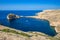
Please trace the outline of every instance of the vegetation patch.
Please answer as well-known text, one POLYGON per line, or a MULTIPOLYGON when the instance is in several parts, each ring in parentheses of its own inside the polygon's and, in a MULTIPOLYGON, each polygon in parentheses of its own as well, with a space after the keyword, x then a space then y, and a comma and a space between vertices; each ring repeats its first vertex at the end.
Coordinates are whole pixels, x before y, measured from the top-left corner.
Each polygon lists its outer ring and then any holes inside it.
POLYGON ((13 33, 21 35, 28 37, 29 37, 31 36, 27 34, 22 32, 18 32, 14 30, 8 29, 2 29, 4 30, 0 30, 0 31, 7 32, 13 33))

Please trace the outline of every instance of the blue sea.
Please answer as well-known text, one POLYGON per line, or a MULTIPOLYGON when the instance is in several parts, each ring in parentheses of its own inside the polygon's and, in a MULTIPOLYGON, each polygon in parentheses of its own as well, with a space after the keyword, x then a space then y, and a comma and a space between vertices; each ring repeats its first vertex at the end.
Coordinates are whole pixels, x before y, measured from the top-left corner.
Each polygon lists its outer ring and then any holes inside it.
POLYGON ((32 18, 21 17, 21 18, 10 21, 6 20, 8 19, 6 18, 9 13, 11 13, 21 16, 35 16, 38 12, 42 12, 42 10, 0 10, 0 23, 8 27, 14 28, 18 30, 21 30, 26 32, 31 31, 35 31, 44 33, 48 35, 52 36, 56 35, 56 31, 50 27, 50 24, 48 20, 45 20, 32 18))

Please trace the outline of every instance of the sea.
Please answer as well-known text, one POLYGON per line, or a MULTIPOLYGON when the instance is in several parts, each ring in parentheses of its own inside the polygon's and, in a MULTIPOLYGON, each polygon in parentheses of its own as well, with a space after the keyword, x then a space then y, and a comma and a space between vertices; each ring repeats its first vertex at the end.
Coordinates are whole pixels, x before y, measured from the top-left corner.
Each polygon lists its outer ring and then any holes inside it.
POLYGON ((51 36, 55 36, 57 34, 55 30, 51 27, 50 28, 50 24, 48 20, 41 19, 31 18, 23 17, 13 20, 9 21, 7 18, 7 15, 10 13, 21 16, 34 16, 38 13, 44 11, 42 10, 0 10, 0 24, 4 25, 5 26, 19 30, 21 30, 27 32, 31 31, 40 32, 44 33, 51 36))

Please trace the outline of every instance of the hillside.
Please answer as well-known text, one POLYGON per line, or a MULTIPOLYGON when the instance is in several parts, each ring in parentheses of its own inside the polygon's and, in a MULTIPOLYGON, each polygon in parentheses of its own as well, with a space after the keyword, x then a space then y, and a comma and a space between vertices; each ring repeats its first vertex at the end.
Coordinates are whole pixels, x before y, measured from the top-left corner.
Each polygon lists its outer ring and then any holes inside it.
POLYGON ((9 28, 5 26, 0 25, 0 40, 60 40, 60 38, 54 37, 52 37, 40 32, 25 32, 18 30, 10 28, 9 28))

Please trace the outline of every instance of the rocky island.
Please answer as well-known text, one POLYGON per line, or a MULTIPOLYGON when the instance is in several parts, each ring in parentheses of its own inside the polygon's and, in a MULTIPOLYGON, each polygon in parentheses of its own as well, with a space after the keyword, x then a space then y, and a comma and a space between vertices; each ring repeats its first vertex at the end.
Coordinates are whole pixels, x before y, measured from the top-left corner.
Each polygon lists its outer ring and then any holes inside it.
POLYGON ((21 17, 12 13, 9 13, 7 16, 8 21, 9 20, 13 20, 21 17))

